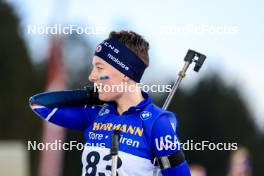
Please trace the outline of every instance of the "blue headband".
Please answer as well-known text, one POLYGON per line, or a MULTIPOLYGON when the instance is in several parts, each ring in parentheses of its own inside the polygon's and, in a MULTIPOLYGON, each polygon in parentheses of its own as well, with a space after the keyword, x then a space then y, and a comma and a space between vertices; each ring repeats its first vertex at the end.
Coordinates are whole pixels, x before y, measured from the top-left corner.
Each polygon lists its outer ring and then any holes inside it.
POLYGON ((137 82, 140 82, 142 76, 147 66, 146 65, 143 61, 139 58, 128 48, 117 40, 113 38, 110 38, 105 40, 100 44, 98 45, 95 51, 95 55, 98 56, 107 62, 121 72, 130 78, 137 82))

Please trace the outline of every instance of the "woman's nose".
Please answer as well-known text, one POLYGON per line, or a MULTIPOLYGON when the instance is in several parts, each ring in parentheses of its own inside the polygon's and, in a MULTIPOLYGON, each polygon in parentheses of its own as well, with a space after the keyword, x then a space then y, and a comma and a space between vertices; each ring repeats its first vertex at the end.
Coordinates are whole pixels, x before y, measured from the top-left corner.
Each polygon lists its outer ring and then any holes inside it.
POLYGON ((92 82, 96 81, 98 76, 95 74, 94 70, 92 70, 88 78, 90 82, 91 81, 92 82))

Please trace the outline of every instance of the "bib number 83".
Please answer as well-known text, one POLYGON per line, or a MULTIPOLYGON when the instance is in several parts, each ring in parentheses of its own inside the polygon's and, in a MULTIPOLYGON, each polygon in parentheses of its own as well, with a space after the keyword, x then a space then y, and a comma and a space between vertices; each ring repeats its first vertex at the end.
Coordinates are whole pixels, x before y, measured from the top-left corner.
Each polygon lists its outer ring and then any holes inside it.
MULTIPOLYGON (((100 154, 98 152, 94 151, 93 151, 89 153, 86 158, 87 161, 86 172, 85 176, 96 176, 97 170, 97 164, 99 163, 100 159, 100 154)), ((109 155, 105 155, 103 158, 104 161, 110 161, 112 158, 111 154, 107 154, 109 155)), ((122 163, 121 159, 118 156, 117 169, 121 167, 122 163)), ((112 168, 111 165, 106 165, 105 169, 111 171, 112 168)), ((99 172, 98 175, 101 176, 106 176, 105 173, 101 172, 99 172)), ((118 176, 118 173, 117 174, 118 176)))

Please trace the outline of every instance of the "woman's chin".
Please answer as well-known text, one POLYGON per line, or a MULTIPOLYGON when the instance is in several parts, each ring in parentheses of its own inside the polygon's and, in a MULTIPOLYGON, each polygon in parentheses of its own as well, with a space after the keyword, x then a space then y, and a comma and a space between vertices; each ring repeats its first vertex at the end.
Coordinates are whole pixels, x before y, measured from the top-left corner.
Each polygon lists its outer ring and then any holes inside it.
POLYGON ((110 101, 111 101, 111 98, 109 97, 110 96, 104 93, 99 93, 99 99, 102 101, 107 101, 105 102, 110 101))
POLYGON ((99 92, 99 99, 102 101, 107 101, 105 102, 114 101, 121 95, 115 93, 103 92, 99 92))

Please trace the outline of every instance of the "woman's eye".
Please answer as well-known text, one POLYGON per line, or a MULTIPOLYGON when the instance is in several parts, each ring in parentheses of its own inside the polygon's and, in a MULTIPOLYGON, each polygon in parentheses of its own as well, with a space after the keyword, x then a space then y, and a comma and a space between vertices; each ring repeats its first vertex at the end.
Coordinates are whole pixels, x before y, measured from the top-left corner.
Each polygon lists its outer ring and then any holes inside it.
POLYGON ((98 70, 102 70, 104 68, 100 67, 97 67, 98 70))

